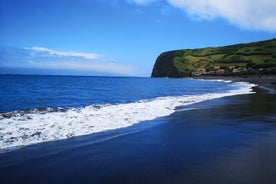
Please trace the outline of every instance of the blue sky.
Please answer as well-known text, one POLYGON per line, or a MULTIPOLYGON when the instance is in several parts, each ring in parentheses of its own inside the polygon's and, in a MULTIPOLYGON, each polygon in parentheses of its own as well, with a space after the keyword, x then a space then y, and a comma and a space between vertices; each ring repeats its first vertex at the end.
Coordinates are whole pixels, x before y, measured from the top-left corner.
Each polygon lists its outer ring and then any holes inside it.
POLYGON ((276 38, 276 0, 146 0, 13 0, 0 0, 0 73, 41 74, 96 75, 135 76, 150 76, 156 57, 163 51, 186 48, 194 48, 235 44, 276 38))

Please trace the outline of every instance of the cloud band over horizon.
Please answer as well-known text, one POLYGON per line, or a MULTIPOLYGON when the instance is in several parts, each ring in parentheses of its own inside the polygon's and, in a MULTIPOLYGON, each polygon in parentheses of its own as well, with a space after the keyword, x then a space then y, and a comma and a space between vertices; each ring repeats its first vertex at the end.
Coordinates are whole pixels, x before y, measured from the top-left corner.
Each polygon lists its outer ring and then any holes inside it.
POLYGON ((80 57, 86 59, 91 59, 91 60, 99 58, 101 55, 93 53, 76 52, 74 51, 63 51, 55 50, 47 48, 41 47, 34 47, 30 48, 26 48, 24 49, 31 50, 39 52, 46 52, 50 54, 50 55, 65 56, 80 57))
POLYGON ((63 51, 46 48, 41 47, 23 48, 25 49, 13 48, 4 48, 0 48, 1 55, 0 68, 23 68, 36 69, 59 70, 78 71, 81 75, 81 71, 94 73, 92 72, 117 75, 134 75, 136 69, 132 66, 122 64, 109 61, 100 54, 79 52, 71 51, 63 51))

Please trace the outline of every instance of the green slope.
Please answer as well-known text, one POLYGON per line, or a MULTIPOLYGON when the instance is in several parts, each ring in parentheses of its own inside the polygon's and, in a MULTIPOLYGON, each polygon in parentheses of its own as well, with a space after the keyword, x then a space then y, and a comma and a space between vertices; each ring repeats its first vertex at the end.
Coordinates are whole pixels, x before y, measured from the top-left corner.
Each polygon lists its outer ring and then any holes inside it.
POLYGON ((269 40, 256 42, 244 44, 240 44, 221 47, 212 47, 196 49, 188 49, 172 51, 165 52, 158 56, 153 69, 152 73, 152 77, 183 77, 195 75, 239 75, 262 74, 276 74, 276 39, 269 40))

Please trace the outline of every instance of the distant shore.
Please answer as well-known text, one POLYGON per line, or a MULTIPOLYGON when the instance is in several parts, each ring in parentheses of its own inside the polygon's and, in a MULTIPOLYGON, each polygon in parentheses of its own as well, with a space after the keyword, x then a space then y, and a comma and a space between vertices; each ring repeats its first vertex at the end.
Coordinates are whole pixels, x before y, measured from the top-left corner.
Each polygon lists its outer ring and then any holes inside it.
POLYGON ((251 83, 268 88, 273 89, 274 92, 276 92, 276 75, 269 75, 265 76, 204 76, 194 77, 194 79, 215 79, 230 80, 236 82, 247 82, 251 83))

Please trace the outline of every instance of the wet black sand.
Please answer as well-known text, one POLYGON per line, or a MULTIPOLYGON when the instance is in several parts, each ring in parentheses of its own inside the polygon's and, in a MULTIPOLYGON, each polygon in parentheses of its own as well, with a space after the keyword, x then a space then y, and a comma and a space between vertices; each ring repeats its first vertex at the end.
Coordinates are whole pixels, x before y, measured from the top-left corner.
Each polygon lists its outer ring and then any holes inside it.
POLYGON ((142 123, 131 127, 54 142, 44 143, 30 146, 10 152, 0 154, 0 182, 4 184, 13 183, 94 183, 98 184, 111 183, 166 183, 170 184, 179 183, 183 184, 198 183, 222 184, 243 183, 276 183, 276 95, 266 88, 258 87, 254 89, 257 93, 253 94, 235 96, 212 100, 178 109, 173 115, 142 123))

